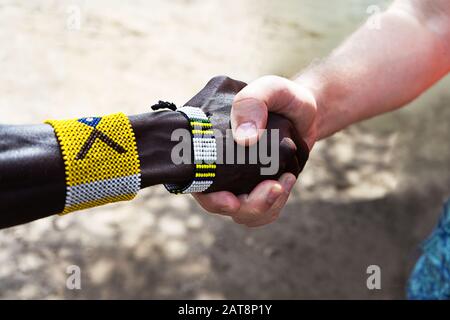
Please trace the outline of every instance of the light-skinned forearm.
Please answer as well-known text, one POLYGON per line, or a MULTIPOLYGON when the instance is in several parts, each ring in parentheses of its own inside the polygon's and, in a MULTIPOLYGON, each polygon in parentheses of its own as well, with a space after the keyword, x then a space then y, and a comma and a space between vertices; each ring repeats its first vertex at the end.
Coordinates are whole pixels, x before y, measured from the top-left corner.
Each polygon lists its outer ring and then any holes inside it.
POLYGON ((367 23, 352 35, 325 60, 308 68, 295 81, 311 89, 316 97, 318 106, 317 119, 318 139, 324 138, 342 129, 351 124, 400 107, 413 100, 450 71, 450 3, 445 0, 438 0, 433 3, 432 8, 426 7, 427 11, 419 6, 427 6, 427 1, 404 1, 395 2, 389 9, 378 17, 379 28, 373 28, 373 24, 367 23))

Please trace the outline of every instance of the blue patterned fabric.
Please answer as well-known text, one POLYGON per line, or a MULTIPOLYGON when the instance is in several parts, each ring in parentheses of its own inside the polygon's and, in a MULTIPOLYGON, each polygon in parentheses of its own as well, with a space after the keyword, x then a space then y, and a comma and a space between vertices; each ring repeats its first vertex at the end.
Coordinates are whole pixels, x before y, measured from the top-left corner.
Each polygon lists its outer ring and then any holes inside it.
POLYGON ((410 299, 421 300, 440 299, 438 300, 450 299, 450 198, 445 205, 442 215, 437 226, 429 237, 422 245, 423 254, 419 259, 415 266, 410 278, 407 291, 407 297, 410 299))

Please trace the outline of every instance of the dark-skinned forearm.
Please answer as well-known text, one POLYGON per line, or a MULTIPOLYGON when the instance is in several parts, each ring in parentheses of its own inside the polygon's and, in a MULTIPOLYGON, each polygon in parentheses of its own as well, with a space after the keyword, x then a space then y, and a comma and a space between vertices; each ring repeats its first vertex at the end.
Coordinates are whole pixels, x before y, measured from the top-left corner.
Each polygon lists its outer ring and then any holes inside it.
MULTIPOLYGON (((66 189, 65 182, 65 171, 60 148, 53 129, 49 124, 36 125, 0 126, 0 228, 21 224, 61 212, 64 207, 66 189)), ((173 130, 179 128, 188 128, 188 124, 185 118, 177 112, 165 111, 129 116, 135 134, 141 166, 141 188, 163 183, 178 183, 189 181, 193 171, 190 165, 174 165, 170 158, 171 148, 178 142, 172 142, 170 138, 173 130)))

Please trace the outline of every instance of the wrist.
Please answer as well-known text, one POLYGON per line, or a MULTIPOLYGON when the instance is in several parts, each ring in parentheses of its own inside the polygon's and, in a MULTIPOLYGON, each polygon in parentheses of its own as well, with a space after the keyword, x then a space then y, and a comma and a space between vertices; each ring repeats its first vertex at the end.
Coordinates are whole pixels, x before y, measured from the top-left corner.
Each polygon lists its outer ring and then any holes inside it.
POLYGON ((141 167, 141 188, 164 183, 181 183, 186 182, 192 179, 193 168, 193 164, 174 164, 171 158, 171 152, 173 148, 180 141, 171 141, 171 135, 173 131, 180 128, 189 130, 189 124, 185 117, 178 112, 168 111, 160 111, 130 116, 129 117, 130 121, 134 131, 141 167))
POLYGON ((316 74, 305 73, 299 76, 295 81, 298 84, 303 87, 310 92, 314 99, 316 107, 316 113, 313 125, 315 133, 315 140, 317 141, 325 138, 329 136, 334 132, 332 126, 330 126, 334 123, 326 120, 328 116, 329 112, 329 99, 327 99, 326 94, 327 90, 325 85, 326 79, 322 79, 316 74))

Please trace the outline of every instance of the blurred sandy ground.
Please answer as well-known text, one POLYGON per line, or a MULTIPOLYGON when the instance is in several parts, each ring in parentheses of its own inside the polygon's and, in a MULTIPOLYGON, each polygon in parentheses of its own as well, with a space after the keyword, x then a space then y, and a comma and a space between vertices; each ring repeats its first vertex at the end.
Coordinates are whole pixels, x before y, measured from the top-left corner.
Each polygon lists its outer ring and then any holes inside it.
MULTIPOLYGON (((405 282, 418 253, 417 245, 431 230, 444 199, 450 195, 449 148, 450 82, 447 78, 406 109, 353 127, 318 144, 280 220, 265 228, 249 230, 220 217, 206 214, 187 196, 170 196, 160 186, 143 191, 134 202, 109 206, 61 217, 53 217, 22 226, 0 231, 0 298, 351 298, 403 298, 405 282), (366 287, 366 267, 372 264, 380 265, 382 272, 382 291, 369 291, 366 287), (66 290, 66 267, 74 264, 82 268, 82 290, 66 290)), ((60 118, 104 114, 121 111, 131 114, 148 111, 151 104, 161 98, 183 104, 214 75, 224 74, 246 81, 271 73, 290 77, 313 60, 324 56, 368 16, 366 7, 378 3, 382 9, 389 2, 350 0, 229 1, 163 0, 141 1, 10 1, 0 0, 0 118, 2 123, 36 123, 50 117, 60 118), (77 30, 70 19, 79 8, 81 15, 81 28, 77 30)))

